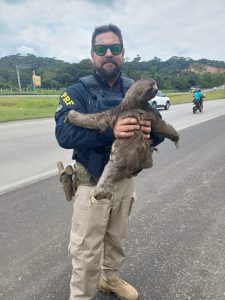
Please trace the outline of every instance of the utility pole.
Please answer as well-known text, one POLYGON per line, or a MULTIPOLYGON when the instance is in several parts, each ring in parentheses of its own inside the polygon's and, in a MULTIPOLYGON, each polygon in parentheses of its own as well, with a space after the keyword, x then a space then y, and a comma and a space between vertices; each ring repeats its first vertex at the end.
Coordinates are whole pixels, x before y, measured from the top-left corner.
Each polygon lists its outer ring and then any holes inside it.
POLYGON ((20 80, 19 67, 20 66, 16 65, 16 69, 18 84, 20 94, 21 92, 21 84, 20 80))
POLYGON ((25 65, 26 64, 22 65, 16 65, 16 69, 18 84, 20 94, 21 92, 21 85, 20 76, 19 69, 30 69, 31 67, 31 65, 29 64, 25 65))

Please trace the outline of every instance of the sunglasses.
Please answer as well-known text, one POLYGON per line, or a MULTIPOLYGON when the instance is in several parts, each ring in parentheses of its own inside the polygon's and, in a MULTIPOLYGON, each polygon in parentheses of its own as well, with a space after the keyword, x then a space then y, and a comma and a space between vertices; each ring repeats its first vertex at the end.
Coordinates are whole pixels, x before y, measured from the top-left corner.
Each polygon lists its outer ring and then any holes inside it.
POLYGON ((106 53, 108 48, 109 50, 110 48, 110 50, 112 54, 112 55, 116 56, 120 54, 121 54, 123 47, 123 45, 121 44, 104 45, 103 45, 99 44, 93 47, 93 49, 96 54, 96 55, 100 56, 104 56, 106 53))

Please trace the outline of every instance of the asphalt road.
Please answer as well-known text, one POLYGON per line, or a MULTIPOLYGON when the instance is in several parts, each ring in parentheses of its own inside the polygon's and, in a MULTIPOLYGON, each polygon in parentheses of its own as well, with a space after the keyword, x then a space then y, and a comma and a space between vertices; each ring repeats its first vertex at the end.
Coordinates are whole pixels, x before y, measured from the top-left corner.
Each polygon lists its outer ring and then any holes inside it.
POLYGON ((71 163, 72 150, 68 150, 60 148, 55 138, 54 133, 55 123, 53 118, 51 119, 46 119, 1 123, 0 126, 0 164, 1 168, 0 187, 0 193, 26 184, 30 184, 30 182, 38 181, 39 179, 51 176, 57 173, 56 163, 59 159, 66 163, 71 163))
MULTIPOLYGON (((66 164, 71 162, 72 150, 68 150, 60 148, 56 141, 54 134, 55 123, 53 118, 47 119, 12 122, 0 124, 0 164, 1 168, 0 185, 0 193, 28 184, 53 175, 57 175, 56 161, 61 160, 66 164)), ((225 99, 222 100, 208 101, 204 104, 205 108, 204 113, 193 115, 191 103, 179 105, 172 105, 169 111, 161 111, 163 118, 176 127, 178 130, 195 125, 220 115, 225 114, 225 99)))
MULTIPOLYGON (((122 277, 137 287, 140 293, 140 300, 189 300, 218 300, 225 299, 225 286, 224 282, 225 274, 225 170, 225 115, 223 115, 188 128, 181 119, 179 125, 181 137, 180 147, 177 151, 173 144, 167 141, 159 146, 159 153, 154 154, 154 167, 147 171, 143 171, 135 178, 135 182, 138 198, 135 204, 130 221, 129 236, 126 246, 127 257, 122 272, 122 277)), ((68 300, 71 263, 67 251, 72 204, 65 201, 57 176, 52 176, 46 179, 9 191, 0 195, 0 299, 9 300, 43 300, 47 299, 56 300, 68 300)), ((165 118, 179 119, 174 107, 174 117, 172 107, 170 112, 163 112, 165 118)), ((101 300, 116 299, 112 296, 108 296, 98 293, 95 299, 101 300)), ((190 115, 198 122, 203 115, 190 115)))

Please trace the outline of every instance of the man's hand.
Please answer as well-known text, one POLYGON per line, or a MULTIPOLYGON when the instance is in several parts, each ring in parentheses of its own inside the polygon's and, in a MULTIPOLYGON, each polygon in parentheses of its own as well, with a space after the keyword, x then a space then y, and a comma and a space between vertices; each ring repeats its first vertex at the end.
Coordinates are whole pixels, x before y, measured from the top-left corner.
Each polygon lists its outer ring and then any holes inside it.
POLYGON ((150 138, 151 126, 151 122, 149 121, 144 120, 140 121, 140 125, 136 118, 119 118, 115 124, 114 129, 113 127, 114 134, 116 138, 124 138, 133 136, 135 131, 140 130, 142 131, 145 136, 146 140, 150 138))
POLYGON ((151 125, 151 121, 143 120, 140 121, 141 126, 141 130, 145 136, 145 139, 150 139, 151 125))

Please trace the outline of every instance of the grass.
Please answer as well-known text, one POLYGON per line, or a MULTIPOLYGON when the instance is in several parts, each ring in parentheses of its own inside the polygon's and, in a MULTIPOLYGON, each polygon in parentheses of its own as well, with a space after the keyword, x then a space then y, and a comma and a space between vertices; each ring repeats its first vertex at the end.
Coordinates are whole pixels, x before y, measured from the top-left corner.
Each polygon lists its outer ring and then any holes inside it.
MULTIPOLYGON (((189 93, 168 93, 167 95, 171 100, 171 104, 178 104, 187 103, 192 101, 193 94, 191 92, 189 93)), ((216 90, 208 92, 205 92, 205 97, 204 101, 211 100, 215 100, 225 98, 225 91, 222 89, 218 90, 216 90)))
MULTIPOLYGON (((59 95, 45 96, 29 96, 24 97, 20 96, 8 97, 0 96, 0 122, 12 121, 29 119, 44 118, 53 117, 58 103, 59 95)), ((192 101, 192 93, 168 93, 167 95, 171 100, 171 104, 180 104, 190 102, 192 101)), ((211 91, 206 93, 205 101, 209 100, 220 99, 225 98, 225 91, 222 89, 211 91)))
POLYGON ((47 90, 41 89, 35 89, 37 90, 31 89, 22 89, 20 93, 18 90, 18 89, 0 89, 0 95, 4 96, 5 95, 57 95, 61 94, 61 93, 63 89, 56 90, 52 90, 48 89, 47 90))
POLYGON ((12 121, 30 119, 42 118, 53 117, 58 103, 59 96, 55 96, 47 97, 43 96, 39 97, 34 96, 24 97, 6 97, 2 96, 4 97, 0 97, 0 122, 12 121))

